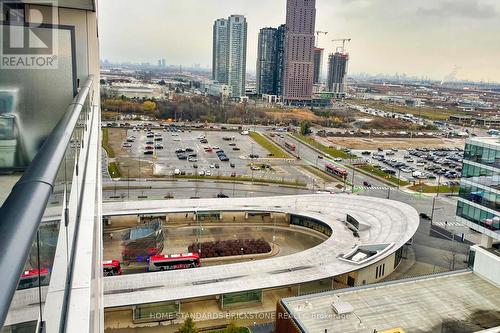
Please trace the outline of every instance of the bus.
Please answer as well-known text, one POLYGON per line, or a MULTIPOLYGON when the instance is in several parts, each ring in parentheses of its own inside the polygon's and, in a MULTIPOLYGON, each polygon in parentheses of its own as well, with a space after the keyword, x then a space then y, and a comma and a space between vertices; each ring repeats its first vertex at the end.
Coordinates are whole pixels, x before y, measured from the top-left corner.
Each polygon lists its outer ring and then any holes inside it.
POLYGON ((122 275, 121 265, 119 260, 108 260, 103 262, 103 275, 105 276, 109 276, 122 275))
POLYGON ((347 177, 348 173, 346 170, 329 163, 325 165, 325 168, 326 172, 330 173, 338 177, 344 178, 345 179, 347 177))
POLYGON ((18 286, 18 290, 26 289, 41 286, 45 286, 49 284, 50 276, 50 271, 46 268, 41 268, 40 270, 36 269, 30 269, 25 271, 21 274, 20 279, 18 286))
POLYGON ((196 253, 186 253, 184 254, 158 255, 150 257, 149 264, 149 271, 159 271, 172 270, 201 267, 199 255, 196 253))
POLYGON ((290 150, 293 151, 297 150, 296 149, 296 146, 294 144, 287 142, 285 142, 285 147, 290 150))

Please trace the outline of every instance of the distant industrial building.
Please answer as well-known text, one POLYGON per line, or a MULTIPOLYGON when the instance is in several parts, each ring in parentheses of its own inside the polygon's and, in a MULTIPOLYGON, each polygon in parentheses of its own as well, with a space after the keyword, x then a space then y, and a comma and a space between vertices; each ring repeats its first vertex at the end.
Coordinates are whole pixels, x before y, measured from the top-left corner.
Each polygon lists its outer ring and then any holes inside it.
POLYGON ((316 84, 320 83, 322 64, 323 55, 324 49, 322 48, 315 47, 314 50, 314 70, 313 83, 316 84))
POLYGON ((219 19, 215 21, 213 28, 213 53, 212 76, 214 80, 222 84, 228 84, 231 88, 231 98, 238 99, 245 95, 246 58, 247 44, 247 23, 245 17, 241 15, 232 15, 227 19, 219 19))
POLYGON ((167 67, 166 66, 166 59, 159 59, 158 62, 158 67, 163 68, 167 67))
POLYGON ((500 128, 500 117, 477 117, 470 115, 449 115, 449 121, 456 124, 470 126, 472 125, 477 126, 491 128, 496 129, 500 128))
POLYGON ((333 98, 339 99, 345 98, 346 90, 346 83, 345 81, 347 72, 349 56, 348 53, 340 52, 336 52, 329 55, 328 64, 328 73, 327 80, 328 90, 333 93, 333 98))
POLYGON ((315 0, 287 0, 286 27, 286 43, 283 99, 286 104, 296 105, 311 104, 312 96, 314 70, 315 19, 316 15, 315 0))
POLYGON ((207 95, 214 97, 225 99, 227 99, 231 97, 231 87, 226 84, 223 84, 216 81, 210 80, 208 80, 201 83, 200 90, 207 95))

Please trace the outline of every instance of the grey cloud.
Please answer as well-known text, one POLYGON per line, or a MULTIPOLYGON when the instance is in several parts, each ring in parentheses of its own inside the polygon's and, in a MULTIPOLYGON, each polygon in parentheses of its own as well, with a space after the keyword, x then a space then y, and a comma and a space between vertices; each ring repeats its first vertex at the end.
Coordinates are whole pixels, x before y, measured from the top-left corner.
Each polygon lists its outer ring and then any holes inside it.
POLYGON ((498 17, 499 15, 494 6, 490 4, 482 4, 477 0, 455 0, 451 1, 445 1, 440 3, 439 6, 432 8, 417 8, 417 15, 428 17, 451 18, 455 17, 460 18, 483 19, 498 17))

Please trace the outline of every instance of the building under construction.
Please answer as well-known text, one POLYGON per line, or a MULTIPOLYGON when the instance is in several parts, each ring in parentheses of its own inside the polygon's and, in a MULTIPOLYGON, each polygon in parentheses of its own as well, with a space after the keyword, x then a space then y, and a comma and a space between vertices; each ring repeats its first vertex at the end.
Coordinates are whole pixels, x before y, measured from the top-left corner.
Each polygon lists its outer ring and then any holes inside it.
POLYGON ((346 77, 348 66, 349 54, 345 52, 336 52, 329 55, 328 64, 328 72, 327 79, 328 91, 332 93, 332 98, 337 99, 341 99, 345 98, 346 92, 346 77))

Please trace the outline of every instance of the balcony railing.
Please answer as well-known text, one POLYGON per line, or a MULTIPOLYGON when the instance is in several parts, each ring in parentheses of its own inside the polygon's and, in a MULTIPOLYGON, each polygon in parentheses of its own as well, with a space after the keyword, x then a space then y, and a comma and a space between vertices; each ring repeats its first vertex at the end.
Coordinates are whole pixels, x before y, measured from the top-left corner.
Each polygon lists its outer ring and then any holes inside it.
MULTIPOLYGON (((64 331, 71 285, 73 278, 72 274, 80 220, 82 215, 87 166, 90 159, 95 165, 98 152, 89 153, 92 140, 97 141, 99 120, 94 98, 94 77, 89 76, 69 106, 67 110, 45 141, 33 161, 13 188, 10 194, 0 209, 0 280, 2 284, 0 291, 0 327, 9 326, 14 328, 18 324, 30 322, 34 331, 64 331), (53 304, 59 305, 55 311, 53 304)), ((94 187, 94 202, 97 191, 94 187)))

